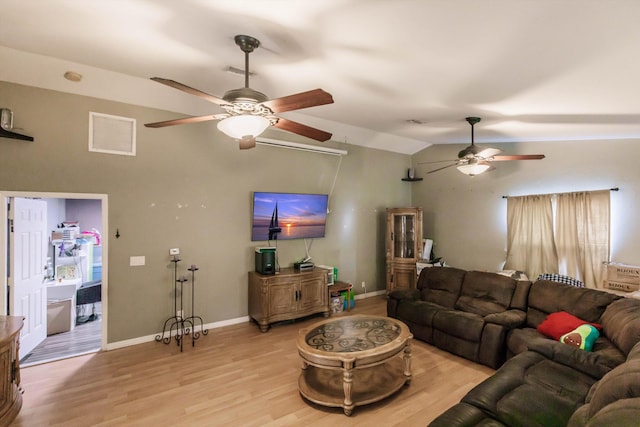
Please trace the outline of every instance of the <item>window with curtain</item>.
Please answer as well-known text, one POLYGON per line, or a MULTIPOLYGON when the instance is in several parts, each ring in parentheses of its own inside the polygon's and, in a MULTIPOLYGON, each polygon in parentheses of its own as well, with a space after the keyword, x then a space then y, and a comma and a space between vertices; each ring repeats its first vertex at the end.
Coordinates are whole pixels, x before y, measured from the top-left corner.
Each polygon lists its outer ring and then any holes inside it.
POLYGON ((610 195, 609 190, 511 197, 507 201, 507 258, 504 268, 525 271, 531 280, 535 280, 540 273, 555 273, 572 277, 584 282, 587 287, 601 287, 604 267, 603 263, 608 262, 610 254, 610 195))

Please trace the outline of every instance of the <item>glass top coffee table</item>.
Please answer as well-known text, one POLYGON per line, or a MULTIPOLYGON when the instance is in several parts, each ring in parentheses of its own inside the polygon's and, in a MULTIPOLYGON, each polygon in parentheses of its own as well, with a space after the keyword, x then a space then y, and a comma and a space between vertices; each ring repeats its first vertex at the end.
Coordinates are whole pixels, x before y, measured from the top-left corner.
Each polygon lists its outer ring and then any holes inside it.
POLYGON ((298 353, 302 359, 302 369, 299 379, 299 390, 302 396, 312 402, 329 407, 343 407, 345 415, 351 415, 355 406, 376 402, 389 396, 411 381, 411 341, 413 337, 406 325, 399 320, 387 317, 367 315, 352 315, 322 321, 300 330, 297 340, 298 353))

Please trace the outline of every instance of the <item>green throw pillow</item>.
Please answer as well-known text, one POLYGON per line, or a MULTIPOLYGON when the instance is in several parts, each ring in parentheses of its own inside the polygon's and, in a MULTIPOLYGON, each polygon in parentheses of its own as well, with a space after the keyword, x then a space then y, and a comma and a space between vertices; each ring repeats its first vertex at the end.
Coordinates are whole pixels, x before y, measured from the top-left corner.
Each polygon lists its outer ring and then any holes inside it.
POLYGON ((560 342, 579 348, 586 351, 591 351, 593 346, 599 335, 598 329, 588 324, 584 324, 570 332, 561 336, 560 342))

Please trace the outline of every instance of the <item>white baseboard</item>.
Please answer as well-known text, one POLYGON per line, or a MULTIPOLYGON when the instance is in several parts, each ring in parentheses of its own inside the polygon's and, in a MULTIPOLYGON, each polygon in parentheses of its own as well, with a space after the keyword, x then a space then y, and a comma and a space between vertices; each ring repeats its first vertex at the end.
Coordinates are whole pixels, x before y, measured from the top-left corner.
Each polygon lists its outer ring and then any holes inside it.
POLYGON ((387 294, 386 293, 386 290, 379 290, 377 291, 369 292, 361 294, 358 294, 354 296, 354 299, 358 300, 359 299, 364 299, 370 297, 387 294))
MULTIPOLYGON (((109 343, 107 343, 106 350, 108 351, 144 343, 155 341, 156 336, 162 336, 161 331, 159 333, 131 339, 109 343)), ((250 320, 249 316, 242 317, 205 324, 203 328, 209 330, 251 321, 250 320)), ((387 290, 378 290, 380 291, 369 292, 362 294, 355 295, 354 299, 358 300, 379 295, 384 295, 387 290)))
MULTIPOLYGON (((117 342, 109 343, 108 342, 106 351, 117 349, 149 342, 155 341, 156 336, 162 336, 161 331, 159 333, 117 342)), ((249 316, 245 316, 243 317, 231 319, 205 324, 203 328, 208 330, 220 328, 226 326, 247 322, 249 322, 249 316)), ((196 328, 199 329, 199 326, 196 328)), ((165 336, 167 335, 165 332, 165 336)))

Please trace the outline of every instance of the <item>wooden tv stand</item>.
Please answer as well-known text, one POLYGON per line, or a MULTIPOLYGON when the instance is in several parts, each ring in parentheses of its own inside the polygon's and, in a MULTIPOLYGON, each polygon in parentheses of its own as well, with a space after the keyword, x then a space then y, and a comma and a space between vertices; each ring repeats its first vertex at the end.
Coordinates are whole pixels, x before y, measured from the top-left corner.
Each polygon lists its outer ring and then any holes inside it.
POLYGON ((264 275, 253 271, 249 273, 249 316, 259 325, 261 332, 267 332, 270 324, 275 322, 294 319, 322 312, 326 318, 330 315, 327 281, 327 270, 320 268, 302 272, 296 271, 292 268, 282 268, 279 273, 272 275, 264 275))

